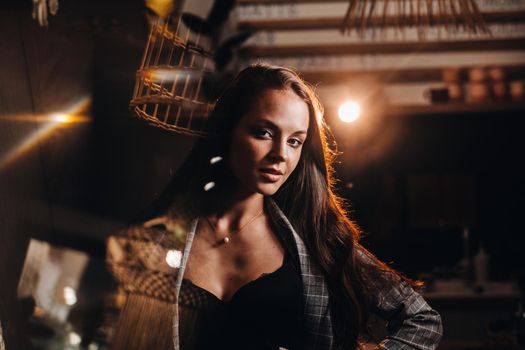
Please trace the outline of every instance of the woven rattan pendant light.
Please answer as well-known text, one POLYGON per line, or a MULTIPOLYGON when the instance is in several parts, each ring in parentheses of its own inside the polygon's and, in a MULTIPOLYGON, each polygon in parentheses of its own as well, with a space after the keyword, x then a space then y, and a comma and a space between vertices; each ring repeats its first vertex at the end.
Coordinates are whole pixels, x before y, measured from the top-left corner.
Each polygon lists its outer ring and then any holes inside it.
POLYGON ((136 81, 133 96, 130 102, 130 108, 139 117, 158 127, 175 132, 197 136, 205 136, 204 127, 206 118, 213 106, 204 93, 203 88, 205 81, 212 73, 214 68, 213 55, 206 47, 210 46, 206 38, 185 28, 180 17, 173 16, 164 21, 160 19, 151 26, 149 38, 145 48, 141 65, 136 74, 136 81))
POLYGON ((416 27, 420 38, 424 38, 428 29, 433 26, 443 26, 448 33, 453 34, 460 31, 472 33, 490 33, 485 23, 475 0, 349 0, 349 6, 341 27, 342 33, 350 33, 354 31, 358 34, 362 34, 367 30, 382 29, 386 27, 395 27, 402 30, 407 27, 416 27))

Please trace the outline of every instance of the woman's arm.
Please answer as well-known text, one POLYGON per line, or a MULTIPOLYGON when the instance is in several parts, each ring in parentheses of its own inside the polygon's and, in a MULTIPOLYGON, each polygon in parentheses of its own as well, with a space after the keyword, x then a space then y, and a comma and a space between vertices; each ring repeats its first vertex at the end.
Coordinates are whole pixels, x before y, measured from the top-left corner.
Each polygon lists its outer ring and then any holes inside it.
POLYGON ((380 343, 380 349, 411 349, 426 350, 435 349, 439 343, 442 335, 442 327, 441 318, 437 311, 431 308, 419 293, 415 292, 411 286, 406 282, 402 281, 399 286, 392 288, 381 295, 380 302, 376 306, 374 311, 382 318, 388 321, 387 329, 388 333, 387 337, 380 343))
MULTIPOLYGON (((387 329, 388 334, 384 340, 380 342, 379 349, 411 349, 426 350, 435 349, 439 343, 442 335, 442 327, 441 318, 438 312, 430 307, 420 294, 415 291, 407 281, 402 280, 398 283, 384 283, 391 278, 387 278, 377 282, 377 295, 375 295, 375 302, 371 311, 388 322, 387 329)), ((373 260, 376 259, 363 248, 359 247, 358 254, 368 263, 376 265, 373 260)), ((377 275, 383 275, 382 271, 377 275)))

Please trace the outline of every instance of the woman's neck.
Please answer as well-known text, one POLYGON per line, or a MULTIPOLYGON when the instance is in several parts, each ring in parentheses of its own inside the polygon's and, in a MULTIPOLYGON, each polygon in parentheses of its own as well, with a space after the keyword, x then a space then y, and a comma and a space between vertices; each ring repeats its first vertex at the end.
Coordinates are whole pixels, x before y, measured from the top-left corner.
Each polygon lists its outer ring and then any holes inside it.
POLYGON ((253 192, 249 194, 238 193, 227 198, 224 198, 217 207, 215 212, 211 219, 214 221, 216 229, 223 230, 235 231, 245 223, 261 213, 264 209, 264 195, 256 192, 253 192))

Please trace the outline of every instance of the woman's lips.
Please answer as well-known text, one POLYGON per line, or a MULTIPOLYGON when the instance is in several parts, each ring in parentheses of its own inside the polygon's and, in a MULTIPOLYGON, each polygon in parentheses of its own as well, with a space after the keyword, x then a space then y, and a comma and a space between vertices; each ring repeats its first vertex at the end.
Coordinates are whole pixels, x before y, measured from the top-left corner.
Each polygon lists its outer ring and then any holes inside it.
POLYGON ((270 182, 275 182, 279 181, 282 176, 282 174, 277 174, 273 172, 268 171, 270 170, 261 169, 260 172, 262 177, 270 182))

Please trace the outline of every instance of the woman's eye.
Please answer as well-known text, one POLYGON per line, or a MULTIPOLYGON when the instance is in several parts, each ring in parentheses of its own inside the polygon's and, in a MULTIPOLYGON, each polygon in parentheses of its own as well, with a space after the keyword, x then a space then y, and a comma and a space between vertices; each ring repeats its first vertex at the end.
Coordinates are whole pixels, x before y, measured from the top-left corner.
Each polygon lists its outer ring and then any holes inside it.
POLYGON ((256 129, 258 130, 254 130, 254 134, 256 137, 263 138, 267 139, 272 137, 272 135, 270 131, 266 129, 256 129))
POLYGON ((303 142, 301 140, 297 139, 291 139, 289 142, 291 143, 292 147, 295 147, 296 148, 302 145, 303 142))

